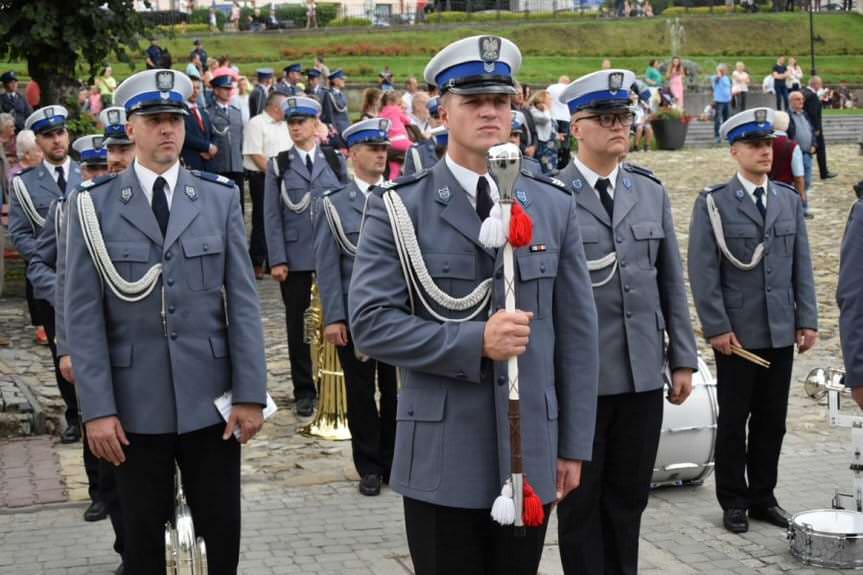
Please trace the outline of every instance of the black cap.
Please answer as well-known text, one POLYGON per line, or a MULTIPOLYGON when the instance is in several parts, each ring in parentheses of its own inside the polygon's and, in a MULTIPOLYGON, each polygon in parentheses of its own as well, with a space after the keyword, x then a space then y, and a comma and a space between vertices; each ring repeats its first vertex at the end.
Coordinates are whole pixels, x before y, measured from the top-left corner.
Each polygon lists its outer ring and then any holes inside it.
POLYGON ((0 75, 0 82, 4 83, 8 83, 13 81, 17 81, 17 77, 14 71, 8 71, 0 75))

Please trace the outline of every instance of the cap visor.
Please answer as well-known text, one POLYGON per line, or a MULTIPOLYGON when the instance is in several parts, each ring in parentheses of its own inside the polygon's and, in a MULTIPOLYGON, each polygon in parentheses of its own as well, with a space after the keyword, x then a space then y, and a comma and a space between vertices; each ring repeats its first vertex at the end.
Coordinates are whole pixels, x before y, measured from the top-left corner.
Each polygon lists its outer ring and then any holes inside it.
POLYGON ((141 108, 127 112, 127 117, 135 114, 144 116, 149 115, 153 115, 165 113, 175 114, 184 116, 188 115, 188 109, 184 106, 180 107, 175 105, 155 105, 141 108))
POLYGON ((127 138, 108 137, 104 140, 103 144, 106 146, 119 145, 130 145, 134 143, 127 138))

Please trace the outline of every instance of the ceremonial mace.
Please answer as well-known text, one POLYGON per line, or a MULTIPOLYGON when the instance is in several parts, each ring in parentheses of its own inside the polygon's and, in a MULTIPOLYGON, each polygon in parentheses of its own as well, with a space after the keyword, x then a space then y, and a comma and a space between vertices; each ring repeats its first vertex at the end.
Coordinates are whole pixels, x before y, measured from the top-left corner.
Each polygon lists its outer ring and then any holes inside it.
MULTIPOLYGON (((491 248, 504 248, 502 253, 505 291, 505 311, 510 312, 516 311, 514 248, 529 246, 532 235, 532 222, 519 204, 514 202, 514 188, 521 171, 521 152, 517 145, 506 143, 491 148, 488 153, 489 172, 498 185, 500 201, 493 207, 489 216, 483 223, 480 233, 480 242, 491 248)), ((541 501, 524 475, 520 423, 519 369, 517 357, 510 357, 507 361, 508 387, 508 417, 510 434, 511 476, 504 484, 500 495, 494 502, 491 513, 494 520, 503 525, 515 525, 517 534, 524 534, 524 526, 533 527, 541 525, 544 520, 544 512, 541 501)))

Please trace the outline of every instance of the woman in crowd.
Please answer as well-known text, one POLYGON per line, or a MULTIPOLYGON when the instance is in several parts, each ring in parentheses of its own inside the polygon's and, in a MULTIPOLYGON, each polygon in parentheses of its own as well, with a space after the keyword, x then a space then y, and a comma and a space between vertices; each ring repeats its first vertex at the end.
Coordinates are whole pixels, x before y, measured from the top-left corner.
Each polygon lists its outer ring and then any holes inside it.
POLYGON ((382 93, 380 89, 376 88, 368 88, 363 92, 362 99, 362 112, 360 120, 370 119, 377 117, 380 110, 382 93))
POLYGON ((544 173, 549 173, 555 170, 557 166, 558 146, 558 136, 551 113, 551 96, 547 90, 538 90, 529 101, 529 111, 534 122, 537 137, 535 158, 540 162, 544 173))
POLYGON ((390 142, 389 159, 390 157, 388 179, 392 179, 401 175, 401 167, 404 161, 404 156, 412 143, 408 135, 407 126, 411 124, 411 120, 404 110, 402 104, 402 95, 400 91, 394 90, 383 94, 382 99, 382 106, 378 116, 390 120, 390 128, 388 134, 390 142))
POLYGON ((751 79, 742 62, 738 61, 735 66, 735 70, 732 73, 732 92, 733 106, 737 112, 745 110, 748 90, 751 79))
POLYGON ((789 57, 788 70, 788 74, 787 85, 789 92, 802 90, 804 73, 796 58, 797 57, 789 57))
POLYGON ((112 74, 112 69, 110 66, 106 66, 103 70, 102 74, 96 79, 96 85, 102 98, 103 104, 110 106, 113 102, 113 95, 118 83, 112 74))
POLYGON ((686 71, 682 61, 679 56, 674 56, 668 68, 666 75, 668 82, 668 87, 675 101, 675 105, 680 109, 684 109, 684 95, 686 71))

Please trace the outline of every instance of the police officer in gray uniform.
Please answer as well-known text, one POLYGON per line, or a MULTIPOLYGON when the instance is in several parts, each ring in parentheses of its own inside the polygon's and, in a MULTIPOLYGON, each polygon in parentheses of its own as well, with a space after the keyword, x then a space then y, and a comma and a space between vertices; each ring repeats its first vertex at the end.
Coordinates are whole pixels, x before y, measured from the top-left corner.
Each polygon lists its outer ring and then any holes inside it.
MULTIPOLYGON (((13 179, 9 199, 9 239, 27 262, 35 253, 37 246, 37 237, 48 220, 50 203, 66 196, 67 192, 73 190, 81 181, 80 166, 68 156, 69 136, 66 127, 67 111, 61 106, 47 106, 34 111, 26 120, 25 127, 35 132, 37 145, 43 150, 44 161, 34 168, 23 171, 13 179)), ((62 443, 71 443, 80 439, 80 432, 77 401, 74 388, 61 374, 55 341, 55 323, 54 312, 50 302, 53 297, 51 290, 36 294, 28 278, 27 283, 28 298, 33 298, 34 323, 45 327, 55 366, 55 374, 60 392, 65 404, 65 417, 67 426, 61 437, 62 443)))
POLYGON ((214 77, 211 82, 214 98, 212 105, 208 107, 207 112, 211 121, 213 142, 218 149, 217 153, 207 162, 207 170, 233 180, 239 190, 241 210, 244 210, 244 187, 242 146, 243 142, 243 122, 241 110, 230 103, 232 89, 234 88, 234 79, 229 73, 214 77))
POLYGON ((689 314, 681 259, 673 225, 669 197, 661 182, 649 171, 618 162, 628 145, 629 127, 634 117, 629 107, 630 88, 636 76, 630 71, 611 69, 588 74, 571 83, 559 97, 572 113, 571 134, 578 142, 578 153, 557 177, 567 184, 574 195, 598 313, 601 357, 596 431, 591 462, 584 465, 582 486, 561 503, 558 509, 560 552, 566 574, 637 573, 640 520, 647 503, 654 461, 659 441, 663 411, 664 364, 667 359, 672 381, 668 399, 675 404, 683 403, 691 391, 692 372, 697 369, 697 352, 689 314))
POLYGON ((315 241, 316 276, 322 301, 325 323, 324 338, 336 347, 346 380, 348 418, 355 466, 360 476, 359 492, 367 496, 380 494, 381 482, 389 479, 395 435, 396 376, 394 367, 357 355, 348 325, 348 294, 367 196, 371 187, 382 183, 387 161, 389 121, 385 119, 367 119, 350 126, 342 136, 349 147, 354 177, 349 185, 326 192, 316 212, 315 241), (380 395, 380 411, 375 401, 376 376, 380 395))
POLYGON ((164 525, 173 512, 175 463, 179 468, 197 530, 207 545, 210 574, 236 574, 239 557, 240 529, 240 445, 255 435, 262 425, 262 408, 266 400, 266 373, 260 308, 246 242, 238 195, 232 181, 216 175, 185 170, 178 162, 184 136, 185 103, 192 90, 190 79, 178 71, 155 69, 133 75, 119 86, 114 98, 127 109, 129 137, 136 142, 136 160, 125 172, 83 185, 69 205, 65 302, 67 335, 90 446, 95 455, 114 464, 121 505, 125 514, 125 556, 127 573, 148 575, 165 572, 164 525), (213 401, 229 391, 231 408, 227 426, 213 401))
MULTIPOLYGON (((510 142, 518 145, 523 154, 525 146, 524 143, 527 139, 527 127, 525 117, 523 113, 517 110, 512 110, 512 125, 510 138, 510 142)), ((543 175, 542 166, 538 160, 528 156, 523 156, 522 161, 522 166, 534 175, 543 175)))
POLYGON ((839 320, 840 334, 845 371, 844 384, 852 389, 852 395, 859 407, 863 408, 863 329, 863 298, 860 291, 863 284, 860 280, 863 267, 863 206, 863 202, 859 198, 851 209, 842 242, 837 293, 837 301, 840 312, 839 320))
POLYGON ((331 129, 331 140, 334 146, 338 148, 346 147, 341 135, 350 126, 347 95, 343 92, 345 85, 345 74, 342 69, 337 69, 328 75, 330 88, 323 92, 321 120, 331 129))
POLYGON ((706 188, 696 200, 691 221, 688 256, 689 276, 695 304, 705 337, 712 344, 716 358, 719 413, 715 452, 716 494, 723 511, 723 525, 735 534, 748 530, 748 516, 787 528, 788 515, 778 504, 774 494, 785 422, 795 343, 800 354, 813 346, 817 338, 817 307, 802 200, 792 187, 767 179, 772 165, 773 111, 768 108, 756 108, 736 114, 720 127, 722 138, 728 140, 732 157, 738 164, 737 174, 729 182, 706 188), (770 368, 764 368, 731 354, 731 346, 744 347, 770 362, 770 368))
POLYGON ((303 316, 310 303, 310 293, 315 263, 313 246, 314 242, 313 209, 317 201, 325 191, 342 186, 347 180, 344 159, 332 149, 319 146, 316 139, 317 121, 321 108, 317 100, 307 97, 292 97, 287 99, 284 106, 285 116, 294 146, 270 160, 265 179, 264 221, 267 246, 272 278, 279 282, 286 313, 287 336, 297 414, 303 417, 312 416, 316 392, 312 376, 309 344, 304 342, 304 325, 303 316))
POLYGON ((258 80, 249 97, 249 106, 250 118, 255 116, 263 112, 268 97, 273 88, 273 78, 274 72, 272 68, 260 68, 256 70, 256 75, 258 80))
POLYGON ((439 115, 439 97, 434 97, 429 99, 426 105, 429 115, 429 125, 432 129, 432 135, 427 139, 412 144, 405 156, 405 161, 402 171, 403 175, 410 175, 424 169, 431 168, 445 152, 445 140, 446 130, 444 126, 442 132, 434 129, 441 127, 441 121, 439 115))
POLYGON ((495 36, 473 36, 448 45, 429 62, 424 77, 442 90, 441 115, 449 130, 448 154, 433 167, 370 194, 349 293, 350 325, 357 349, 401 369, 401 388, 398 401, 396 444, 390 486, 404 497, 406 532, 416 574, 490 573, 535 574, 540 560, 550 506, 578 485, 582 463, 591 458, 598 369, 596 314, 572 196, 561 184, 522 171, 515 183, 515 198, 533 223, 532 244, 515 250, 517 311, 504 311, 503 249, 488 248, 478 240, 482 221, 489 217, 498 195, 497 183, 487 174, 488 149, 509 139, 513 77, 521 65, 521 52, 511 41, 495 36), (511 469, 507 360, 519 356, 521 430, 525 472, 545 507, 545 523, 522 531, 493 522, 489 511, 511 469))

